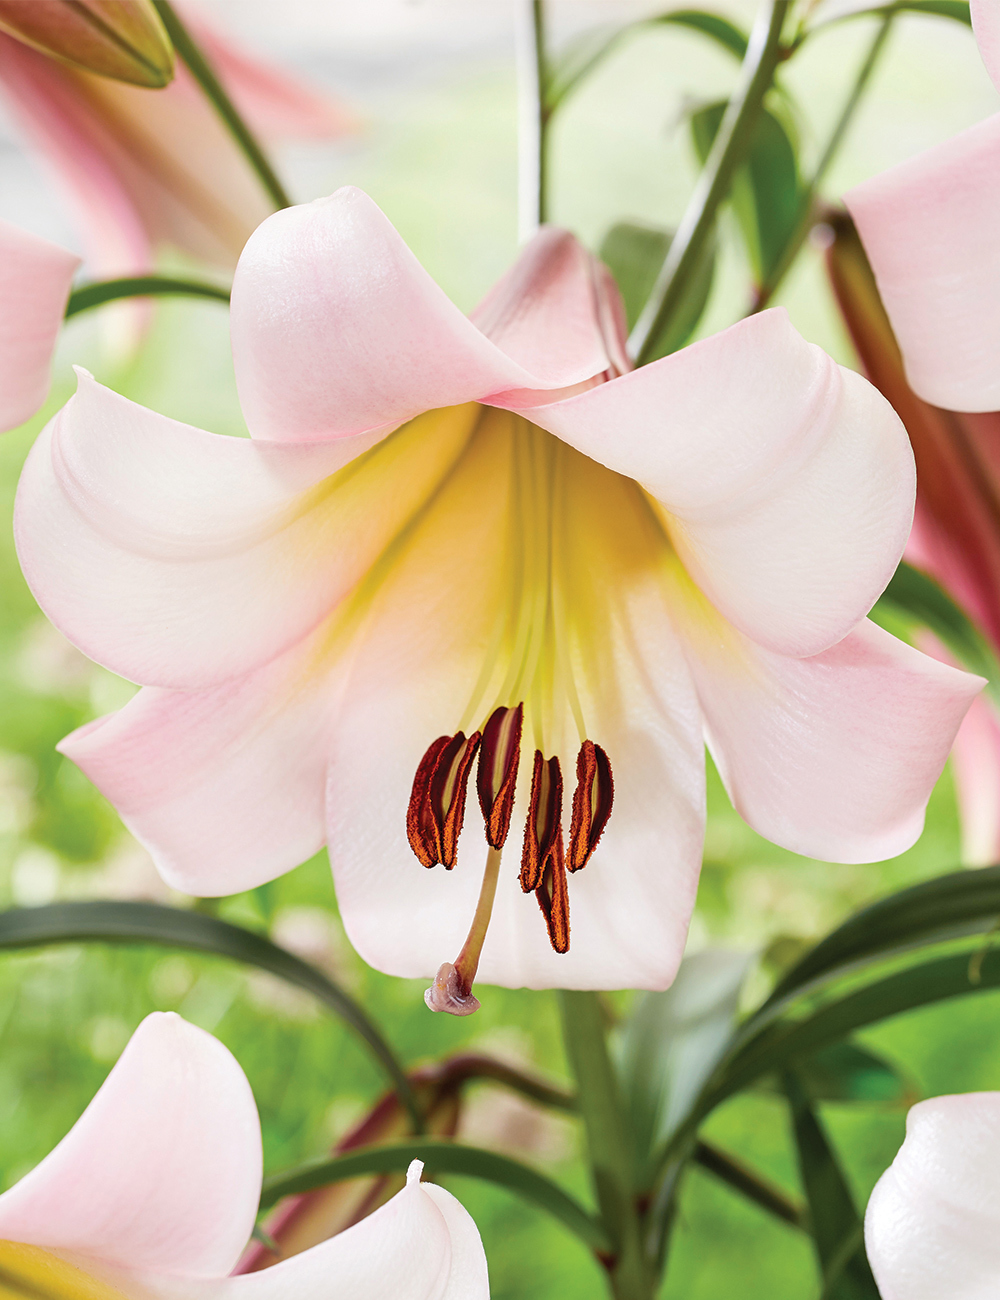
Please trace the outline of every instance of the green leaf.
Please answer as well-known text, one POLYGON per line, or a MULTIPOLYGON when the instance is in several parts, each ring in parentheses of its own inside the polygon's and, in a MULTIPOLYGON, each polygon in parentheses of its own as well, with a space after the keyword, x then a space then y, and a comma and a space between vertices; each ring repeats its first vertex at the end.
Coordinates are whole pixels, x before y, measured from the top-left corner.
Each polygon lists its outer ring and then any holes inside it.
POLYGON ((748 1024, 752 1026, 763 1018, 773 1018, 773 1013, 803 991, 863 963, 920 944, 934 942, 990 928, 1000 916, 1000 865, 986 868, 958 872, 922 882, 884 898, 856 912, 808 952, 787 973, 748 1024))
POLYGON ((388 1043, 362 1007, 351 996, 324 973, 260 935, 201 913, 142 902, 118 901, 86 901, 0 911, 0 951, 73 942, 150 943, 218 955, 263 969, 312 994, 355 1030, 387 1072, 419 1132, 424 1125, 410 1082, 388 1043))
MULTIPOLYGON (((758 283, 766 281, 781 259, 798 226, 802 193, 795 148, 786 126, 774 112, 764 109, 756 123, 747 162, 734 175, 730 195, 730 201, 738 221, 754 275, 758 283)), ((694 146, 702 164, 706 161, 727 107, 725 100, 707 105, 691 115, 690 124, 694 146)))
POLYGON ((727 1097, 752 1084, 764 1073, 779 1070, 843 1039, 858 1030, 904 1012, 954 997, 1000 988, 1000 952, 981 949, 977 952, 965 951, 913 965, 826 1004, 803 1019, 772 1022, 742 1042, 721 1068, 697 1108, 702 1116, 727 1097))
POLYGON ((829 1300, 879 1300, 879 1294, 864 1251, 862 1224, 841 1169, 820 1122, 810 1105, 808 1095, 793 1072, 785 1076, 784 1086, 789 1102, 801 1178, 809 1207, 810 1226, 823 1281, 823 1297, 829 1300))
POLYGON ((834 1044, 798 1061, 796 1065, 796 1075, 801 1085, 812 1102, 887 1102, 906 1104, 914 1099, 913 1092, 893 1065, 874 1053, 852 1042, 845 1041, 834 1044))
POLYGON ((529 1167, 492 1151, 433 1139, 422 1139, 358 1150, 269 1179, 264 1184, 261 1200, 261 1209, 269 1208, 286 1196, 314 1190, 332 1183, 373 1173, 405 1172, 412 1160, 422 1160, 429 1174, 454 1174, 479 1178, 506 1188, 547 1211, 593 1250, 607 1253, 610 1248, 606 1234, 597 1219, 552 1181, 529 1167))
MULTIPOLYGON (((652 290, 670 245, 672 233, 664 229, 639 223, 621 222, 610 228, 600 246, 599 256, 610 269, 622 294, 629 330, 634 326, 652 290)), ((708 302, 713 282, 716 256, 716 242, 713 237, 706 243, 704 252, 690 279, 687 292, 668 329, 656 342, 649 359, 657 359, 683 347, 694 332, 708 302)))
POLYGON ((923 625, 933 632, 955 656, 965 668, 986 678, 989 684, 986 689, 995 704, 1000 708, 1000 663, 986 637, 943 588, 933 578, 902 561, 872 612, 876 620, 880 611, 887 610, 923 625))
POLYGON ((209 283, 162 276, 140 276, 98 281, 78 286, 70 295, 64 315, 67 320, 80 312, 120 299, 149 296, 176 295, 201 297, 230 303, 230 290, 209 283))
POLYGON ((728 20, 714 13, 693 9, 678 9, 640 20, 622 27, 605 26, 584 33, 569 44, 560 55, 550 59, 546 87, 546 111, 552 113, 593 72, 624 38, 646 28, 665 25, 675 25, 699 32, 740 61, 745 57, 748 41, 747 33, 728 20))
POLYGON ((831 26, 860 17, 883 16, 905 12, 949 18, 968 27, 972 26, 969 0, 894 0, 893 3, 878 5, 868 8, 859 8, 835 16, 817 23, 806 31, 804 39, 831 26))
MULTIPOLYGON (((618 1061, 626 1115, 640 1158, 656 1149, 690 1108, 730 1039, 740 993, 750 959, 747 954, 709 949, 685 959, 672 986, 667 991, 641 994, 623 1025, 618 1061)), ((640 1186, 646 1185, 645 1171, 639 1171, 640 1186)))

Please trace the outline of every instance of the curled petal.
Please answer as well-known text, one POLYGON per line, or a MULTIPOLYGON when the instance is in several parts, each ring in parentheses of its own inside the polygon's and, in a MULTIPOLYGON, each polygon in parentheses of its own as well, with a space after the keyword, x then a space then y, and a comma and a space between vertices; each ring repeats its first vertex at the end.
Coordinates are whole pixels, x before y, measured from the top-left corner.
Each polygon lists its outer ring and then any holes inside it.
POLYGON ((908 1112, 904 1144, 870 1197, 865 1220, 865 1247, 883 1300, 989 1300, 996 1295, 1000 1261, 1000 1093, 988 1092, 932 1098, 916 1105, 908 1112))
POLYGON ((373 444, 369 437, 324 445, 273 446, 207 433, 158 415, 125 400, 82 374, 78 393, 49 425, 30 454, 19 488, 15 526, 20 562, 33 592, 53 622, 88 655, 127 678, 147 684, 202 690, 261 666, 308 635, 355 584, 461 451, 473 417, 458 409, 434 424, 439 436, 425 446, 418 429, 385 450, 385 458, 339 480, 335 473, 373 444))
POLYGON ((330 1295, 361 1300, 488 1300, 489 1290, 486 1259, 475 1223, 457 1200, 442 1188, 420 1182, 421 1162, 413 1162, 404 1189, 369 1216, 334 1237, 263 1270, 182 1288, 154 1278, 149 1289, 162 1300, 329 1300, 330 1295))
POLYGON ((49 386, 52 356, 61 326, 72 279, 81 260, 70 252, 5 222, 0 222, 0 300, 4 303, 0 319, 0 431, 11 429, 28 419, 44 402, 49 386))
POLYGON ((665 521, 684 564, 717 609, 743 632, 768 649, 799 656, 818 653, 840 639, 868 611, 889 580, 902 553, 912 518, 914 483, 913 459, 904 428, 886 400, 864 378, 840 367, 794 331, 783 309, 752 316, 727 330, 643 368, 555 404, 531 409, 530 418, 599 462, 640 482, 669 512, 665 521))
POLYGON ((872 178, 844 196, 861 236, 903 354, 910 386, 924 401, 956 411, 983 412, 1000 410, 1000 258, 995 219, 1000 203, 1000 115, 993 116, 930 150, 872 178))
POLYGON ((710 748, 737 811, 763 836, 795 852, 829 861, 870 862, 894 856, 910 846, 922 831, 925 807, 961 721, 984 681, 919 653, 867 620, 827 652, 803 660, 773 654, 729 629, 702 603, 691 600, 681 615, 710 748))
POLYGON ((347 186, 330 197, 272 214, 249 239, 234 279, 232 320, 234 362, 244 415, 254 437, 275 440, 311 440, 335 438, 398 423, 421 412, 483 398, 503 390, 557 390, 594 379, 610 365, 595 301, 593 260, 563 231, 543 231, 479 310, 479 321, 497 337, 495 343, 461 313, 429 276, 376 205, 359 190, 347 186))
POLYGON ((0 1238, 69 1253, 79 1262, 90 1259, 125 1270, 158 1272, 188 1279, 223 1275, 235 1265, 253 1227, 261 1182, 262 1158, 259 1122, 251 1089, 236 1060, 220 1042, 173 1014, 154 1013, 143 1021, 98 1093, 69 1134, 40 1164, 0 1198, 0 1238))

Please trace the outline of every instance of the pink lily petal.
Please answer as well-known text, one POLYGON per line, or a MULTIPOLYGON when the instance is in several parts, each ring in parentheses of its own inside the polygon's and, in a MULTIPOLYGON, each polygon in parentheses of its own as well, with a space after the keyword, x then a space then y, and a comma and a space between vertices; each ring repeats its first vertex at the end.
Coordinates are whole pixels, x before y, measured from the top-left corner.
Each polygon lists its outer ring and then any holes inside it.
POLYGON ((801 854, 829 861, 870 862, 892 857, 908 848, 921 833, 927 798, 944 765, 960 722, 985 681, 929 658, 866 620, 833 648, 805 660, 778 656, 731 632, 700 603, 692 599, 683 625, 690 652, 689 662, 705 717, 707 741, 735 807, 750 825, 773 842, 801 854))
POLYGON ((122 710, 84 726, 64 739, 58 748, 75 762, 115 806, 125 824, 150 851, 163 878, 174 887, 197 896, 232 894, 268 881, 315 854, 325 844, 325 797, 329 720, 332 710, 333 682, 316 682, 309 672, 311 644, 279 657, 264 667, 212 689, 194 692, 145 688, 122 710))
POLYGON ((165 1300, 327 1300, 332 1295, 353 1300, 488 1300, 489 1290, 486 1259, 475 1223, 458 1201, 442 1188, 420 1182, 421 1162, 411 1164, 406 1187, 383 1206, 357 1224, 318 1245, 261 1271, 181 1287, 157 1278, 146 1280, 152 1294, 165 1300))
POLYGON ((906 1137, 892 1165, 881 1178, 869 1201, 865 1222, 866 1249, 883 1300, 990 1300, 997 1294, 1000 1266, 1000 1093, 987 1092, 931 1098, 916 1105, 907 1114, 906 1137))
POLYGON ((60 330, 73 275, 81 260, 70 252, 5 222, 0 222, 0 299, 3 303, 3 313, 0 317, 0 432, 10 429, 26 421, 44 402, 49 387, 52 356, 60 330))
POLYGON ((994 85, 1000 90, 1000 12, 994 0, 971 0, 971 13, 972 23, 979 50, 994 85))
MULTIPOLYGON (((588 624, 568 646, 575 689, 587 733, 609 753, 615 781, 615 810, 594 856, 569 882, 572 945, 565 956, 553 952, 535 897, 521 892, 518 875, 534 744, 560 757, 566 788, 563 828, 567 830, 580 735, 568 714, 540 703, 541 735, 528 699, 517 798, 479 974, 484 981, 514 987, 665 987, 673 977, 683 949, 699 871, 704 815, 703 746, 693 691, 656 574, 637 565, 642 528, 624 484, 573 457, 582 479, 567 489, 577 515, 567 521, 568 593, 578 584, 599 593, 588 624)), ((423 869, 407 843, 404 815, 416 767, 430 740, 448 729, 471 731, 492 708, 492 692, 476 686, 488 657, 499 595, 507 578, 493 539, 504 528, 510 456, 502 434, 505 415, 486 413, 491 435, 478 440, 368 610, 365 632, 352 646, 351 666, 332 733, 328 805, 329 849, 341 913, 351 941, 366 960, 392 975, 433 977, 442 961, 457 957, 475 909, 487 848, 473 785, 454 871, 423 869), (489 494, 474 489, 478 482, 494 486, 489 494)))
POLYGON ((983 412, 1000 410, 1000 258, 994 218, 1000 204, 1000 118, 999 114, 856 187, 844 197, 860 233, 905 360, 908 383, 924 401, 958 411, 983 412))
POLYGON ((552 405, 532 408, 530 418, 600 463, 638 480, 669 512, 665 523, 688 571, 724 617, 765 648, 798 656, 815 654, 841 639, 870 608, 894 572, 911 524, 914 486, 913 459, 903 426, 885 399, 859 375, 838 366, 794 330, 782 308, 748 318, 727 330, 639 370, 552 405))
POLYGON ((147 1270, 189 1279, 224 1274, 234 1266, 253 1226, 261 1182, 262 1160, 259 1124, 252 1093, 239 1065, 222 1043, 173 1014, 155 1013, 142 1022, 110 1075, 73 1129, 40 1164, 0 1198, 0 1238, 68 1253, 84 1267, 90 1259, 125 1270, 147 1270))
POLYGON ((273 214, 252 236, 240 261, 233 287, 232 335, 235 369, 245 418, 253 436, 264 439, 305 440, 333 438, 393 425, 427 410, 485 398, 504 390, 556 391, 595 379, 611 365, 602 333, 594 321, 594 263, 568 234, 544 230, 522 256, 524 260, 480 307, 480 317, 498 337, 495 343, 463 315, 427 274, 377 206, 359 190, 347 186, 330 197, 273 214))
POLYGON ((457 411, 449 435, 426 447, 411 439, 406 457, 396 456, 385 474, 354 475, 330 511, 331 475, 373 444, 371 436, 325 444, 281 446, 213 435, 150 412, 105 389, 82 371, 78 393, 40 436, 22 474, 15 527, 21 564, 30 586, 61 628, 85 653, 122 675, 145 684, 197 689, 215 685, 268 662, 313 630, 366 570, 460 451, 471 417, 457 411))

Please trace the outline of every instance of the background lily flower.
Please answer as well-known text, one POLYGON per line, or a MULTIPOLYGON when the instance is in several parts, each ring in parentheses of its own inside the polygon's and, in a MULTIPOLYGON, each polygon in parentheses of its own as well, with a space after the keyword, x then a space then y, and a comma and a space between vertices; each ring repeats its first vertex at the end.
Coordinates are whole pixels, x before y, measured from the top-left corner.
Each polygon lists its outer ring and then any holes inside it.
MULTIPOLYGON (((923 400, 958 412, 1000 411, 1000 240, 995 219, 1000 200, 1000 117, 999 113, 851 190, 844 199, 859 229, 905 361, 910 386, 923 400)), ((972 19, 981 54, 994 84, 1000 89, 1000 42, 996 0, 971 0, 972 19)))
POLYGON ((1000 1093, 988 1092, 932 1098, 916 1105, 908 1112, 904 1144, 871 1195, 865 1219, 866 1250, 883 1300, 985 1300, 998 1294, 1000 1279, 1000 1093))
MULTIPOLYGON (((151 90, 123 83, 61 63, 0 31, 0 87, 28 141, 34 145, 78 215, 91 274, 97 277, 137 274, 150 269, 157 247, 163 243, 219 267, 231 269, 249 235, 274 206, 214 109, 180 61, 173 81, 163 89, 151 90)), ((354 126, 351 115, 332 99, 241 53, 197 20, 189 24, 239 110, 264 138, 338 138, 354 126)))
POLYGON ((403 1191, 355 1226, 262 1272, 229 1277, 253 1228, 261 1187, 262 1156, 259 1121, 251 1089, 237 1061, 220 1042, 173 1014, 153 1013, 139 1026, 110 1075, 73 1129, 45 1159, 0 1198, 0 1261, 6 1285, 19 1294, 174 1300, 277 1300, 290 1294, 310 1300, 335 1293, 389 1300, 485 1300, 489 1293, 485 1256, 476 1226, 462 1206, 443 1188, 420 1182, 421 1163, 413 1162, 403 1191))
POLYGON ((24 422, 42 405, 48 392, 52 356, 60 330, 73 276, 81 260, 69 251, 5 222, 0 222, 0 300, 4 305, 0 317, 0 431, 6 431, 24 422))
MULTIPOLYGON (((917 396, 907 382, 902 357, 857 232, 847 215, 829 214, 834 238, 827 251, 827 265, 839 306, 867 376, 891 402, 908 431, 917 467, 917 493, 913 529, 905 551, 908 559, 935 577, 969 613, 1000 653, 1000 413, 963 413, 932 406, 917 396)), ((953 755, 963 834, 963 858, 969 865, 985 865, 1000 859, 1000 724, 990 702, 983 696, 973 702, 957 734, 953 755)), ((948 653, 928 634, 924 647, 950 663, 948 653)))
POLYGON ((674 978, 694 900, 704 825, 703 735, 742 816, 778 844, 829 860, 867 861, 899 853, 918 836, 929 792, 980 681, 925 657, 862 619, 896 567, 911 524, 914 465, 903 427, 881 394, 796 334, 781 309, 763 313, 640 370, 624 373, 616 292, 607 273, 566 233, 544 228, 469 321, 432 282, 370 199, 351 189, 271 217, 251 238, 235 276, 232 315, 234 361, 251 440, 218 437, 147 412, 82 376, 78 393, 38 440, 21 479, 16 526, 22 567, 43 609, 84 652, 147 687, 124 710, 75 732, 62 747, 110 798, 174 885, 199 894, 235 892, 277 876, 328 843, 345 927, 365 960, 394 975, 429 975, 461 949, 456 971, 444 969, 430 1000, 458 1010, 478 961, 483 979, 508 985, 661 988, 674 978))

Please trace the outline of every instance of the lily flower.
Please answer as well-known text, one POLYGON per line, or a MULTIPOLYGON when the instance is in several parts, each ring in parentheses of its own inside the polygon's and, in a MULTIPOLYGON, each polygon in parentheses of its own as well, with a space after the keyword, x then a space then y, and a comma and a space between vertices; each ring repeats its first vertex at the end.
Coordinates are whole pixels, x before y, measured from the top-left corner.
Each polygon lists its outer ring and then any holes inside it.
POLYGON ((67 250, 8 223, 0 221, 0 301, 4 302, 0 321, 0 431, 10 430, 27 420, 43 404, 49 387, 52 356, 61 327, 72 280, 80 259, 67 250))
MULTIPOLYGON (((941 144, 868 180, 844 196, 876 274, 879 290, 903 354, 910 386, 924 401, 958 412, 994 412, 1000 409, 1000 247, 995 216, 1000 205, 1000 114, 996 114, 941 144)), ((980 51, 993 83, 1000 89, 1000 18, 995 0, 971 0, 972 19, 980 51)))
POLYGON ((937 1097, 917 1104, 907 1114, 906 1137, 898 1154, 873 1191, 865 1217, 865 1240, 868 1257, 883 1300, 988 1300, 1000 1291, 1000 1092, 985 1092, 937 1097))
POLYGON ((232 336, 237 380, 251 439, 216 436, 141 409, 81 374, 79 391, 35 444, 20 483, 16 527, 21 565, 43 609, 83 652, 145 687, 123 710, 73 733, 61 747, 107 795, 173 885, 199 895, 236 892, 275 877, 328 844, 344 926, 362 957, 390 975, 438 976, 427 997, 435 1010, 473 1011, 472 976, 511 987, 666 988, 680 963, 699 873, 705 814, 704 737, 741 815, 776 843, 826 860, 869 861, 897 854, 913 842, 960 720, 983 682, 925 657, 862 618, 893 573, 911 527, 913 458, 900 420, 873 386, 800 338, 781 309, 762 313, 639 370, 627 368, 617 293, 608 273, 567 232, 544 228, 468 320, 428 277, 379 209, 356 189, 271 216, 248 242, 233 283, 232 336))
POLYGON ((486 1300, 489 1293, 485 1256, 475 1223, 457 1200, 441 1188, 420 1182, 421 1162, 411 1164, 405 1189, 365 1219, 336 1236, 256 1274, 230 1276, 253 1228, 261 1189, 262 1155, 259 1120, 250 1086, 237 1061, 221 1043, 173 1013, 155 1013, 142 1022, 100 1090, 72 1130, 45 1159, 0 1198, 0 1261, 5 1289, 15 1294, 138 1300, 281 1300, 289 1295, 314 1300, 336 1293, 380 1300, 486 1300))
MULTIPOLYGON (((905 549, 908 560, 933 576, 972 617, 1000 655, 1000 412, 966 413, 935 407, 916 395, 908 383, 900 350, 856 230, 847 214, 832 213, 827 217, 834 237, 827 250, 827 267, 839 306, 867 376, 889 400, 907 428, 917 467, 917 491, 913 529, 905 549)), ((985 696, 974 701, 958 732, 952 754, 962 826, 963 860, 970 865, 986 865, 1000 859, 1000 720, 985 696)), ((929 636, 924 647, 950 663, 947 651, 929 636)))
MULTIPOLYGON (((35 147, 77 214, 92 275, 104 277, 140 274, 151 269, 158 246, 167 244, 193 257, 227 270, 233 267, 249 234, 273 209, 273 203, 216 112, 186 68, 178 61, 174 80, 163 89, 145 89, 71 66, 0 30, 0 89, 27 141, 35 147)), ((240 112, 264 137, 337 138, 354 128, 352 116, 334 100, 249 57, 196 20, 189 23, 240 112)))

